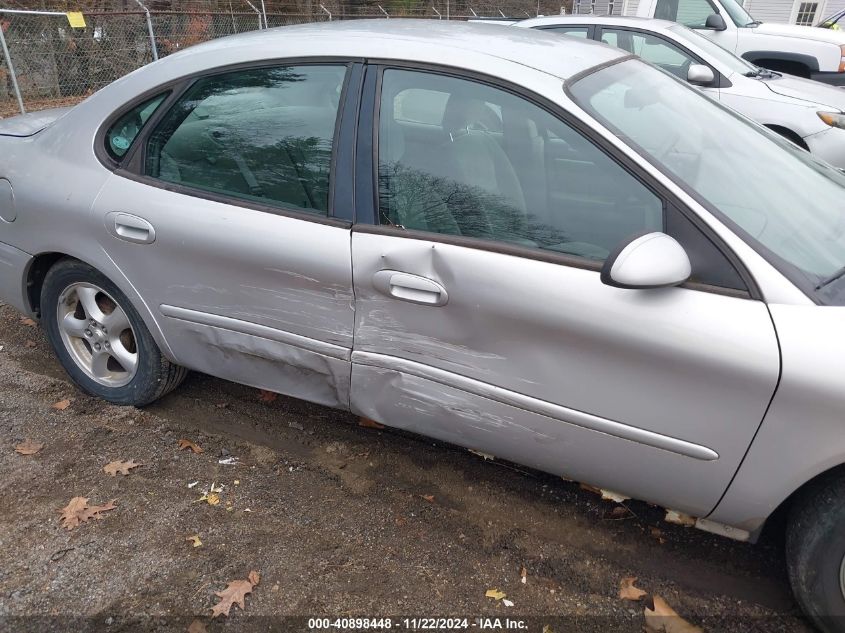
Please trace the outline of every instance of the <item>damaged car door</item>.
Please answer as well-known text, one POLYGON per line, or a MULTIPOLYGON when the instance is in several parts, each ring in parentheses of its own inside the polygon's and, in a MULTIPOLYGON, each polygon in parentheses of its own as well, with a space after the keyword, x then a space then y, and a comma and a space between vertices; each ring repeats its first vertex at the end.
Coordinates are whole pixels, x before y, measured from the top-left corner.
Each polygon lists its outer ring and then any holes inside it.
POLYGON ((730 259, 670 199, 551 110, 497 85, 449 74, 387 67, 367 72, 381 72, 378 121, 378 204, 372 225, 356 224, 352 241, 356 319, 352 368, 352 410, 376 420, 699 516, 707 515, 724 492, 763 417, 777 382, 779 361, 776 337, 765 304, 751 295, 747 281, 730 259), (651 290, 621 289, 602 283, 599 270, 612 251, 638 232, 666 232, 681 243, 692 262, 692 284, 651 290))
MULTIPOLYGON (((176 363, 224 378, 329 405, 347 407, 353 319, 349 223, 336 217, 331 200, 334 141, 344 84, 350 67, 344 62, 270 66, 211 72, 172 88, 162 109, 153 117, 133 153, 107 181, 95 204, 101 246, 122 270, 132 271, 132 283, 149 304, 176 363)), ((113 156, 131 143, 120 120, 107 133, 106 146, 113 156)))

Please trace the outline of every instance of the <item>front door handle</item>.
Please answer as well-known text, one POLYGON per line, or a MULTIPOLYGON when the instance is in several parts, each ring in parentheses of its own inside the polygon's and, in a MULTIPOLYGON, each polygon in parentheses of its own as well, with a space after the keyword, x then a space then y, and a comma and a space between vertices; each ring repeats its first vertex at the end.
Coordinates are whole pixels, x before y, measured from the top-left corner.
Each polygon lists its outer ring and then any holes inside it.
POLYGON ((113 235, 119 239, 130 242, 142 244, 149 244, 155 241, 156 235, 154 227, 146 220, 140 217, 126 213, 118 212, 113 212, 106 215, 106 228, 113 235))
POLYGON ((427 278, 412 274, 389 270, 380 270, 373 277, 374 287, 380 292, 397 299, 419 304, 433 306, 444 306, 448 301, 448 294, 445 288, 439 283, 427 278))

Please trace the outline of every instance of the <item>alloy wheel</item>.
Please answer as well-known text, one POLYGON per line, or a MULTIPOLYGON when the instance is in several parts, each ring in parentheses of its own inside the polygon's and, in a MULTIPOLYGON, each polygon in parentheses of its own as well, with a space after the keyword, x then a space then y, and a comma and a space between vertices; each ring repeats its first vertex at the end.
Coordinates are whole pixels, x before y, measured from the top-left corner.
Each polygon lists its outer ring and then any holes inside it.
POLYGON ((120 387, 129 383, 135 375, 138 364, 138 354, 135 335, 126 313, 117 302, 101 288, 91 283, 76 283, 69 286, 60 294, 57 306, 57 322, 61 338, 69 354, 78 367, 99 384, 109 387, 120 387))

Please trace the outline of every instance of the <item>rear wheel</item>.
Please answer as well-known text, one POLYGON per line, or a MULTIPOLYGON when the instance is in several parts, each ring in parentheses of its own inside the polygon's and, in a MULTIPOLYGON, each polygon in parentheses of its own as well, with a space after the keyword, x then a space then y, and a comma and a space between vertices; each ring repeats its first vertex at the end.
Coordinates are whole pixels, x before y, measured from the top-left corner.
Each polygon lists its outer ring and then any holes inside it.
POLYGON ((73 381, 84 391, 116 404, 141 406, 159 398, 179 385, 187 373, 185 369, 171 363, 163 356, 139 315, 123 293, 99 271, 77 260, 63 259, 49 270, 41 290, 41 312, 47 335, 58 358, 73 381))
POLYGON ((791 509, 787 531, 787 562, 790 580, 794 592, 806 614, 812 619, 818 628, 826 633, 845 633, 845 473, 839 471, 823 477, 800 496, 791 509))

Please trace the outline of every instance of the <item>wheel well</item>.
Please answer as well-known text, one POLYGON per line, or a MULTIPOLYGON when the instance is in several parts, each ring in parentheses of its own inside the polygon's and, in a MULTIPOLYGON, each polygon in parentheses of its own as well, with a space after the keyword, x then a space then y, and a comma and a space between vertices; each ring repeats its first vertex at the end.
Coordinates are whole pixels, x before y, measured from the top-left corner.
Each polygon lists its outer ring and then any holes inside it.
POLYGON ((805 78, 811 78, 811 69, 807 65, 797 61, 774 59, 755 59, 752 63, 768 69, 793 75, 805 78))
POLYGON ((832 477, 845 477, 845 464, 840 464, 820 473, 803 484, 786 498, 779 505, 769 516, 759 532, 769 534, 768 538, 773 538, 779 540, 784 537, 789 513, 793 503, 808 491, 813 488, 821 481, 826 480, 832 477))
POLYGON ((28 270, 26 289, 29 304, 33 312, 40 317, 40 300, 41 290, 48 271, 60 260, 68 256, 62 253, 51 252, 41 254, 35 257, 28 270))
POLYGON ((766 127, 778 134, 805 150, 809 151, 808 147, 802 138, 795 132, 787 128, 776 125, 768 125, 767 123, 766 127))

